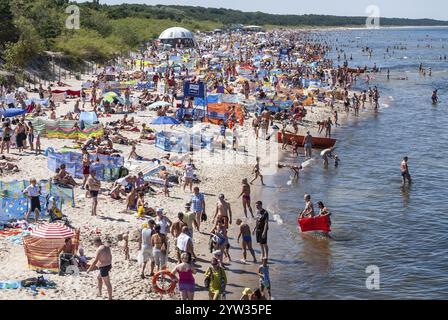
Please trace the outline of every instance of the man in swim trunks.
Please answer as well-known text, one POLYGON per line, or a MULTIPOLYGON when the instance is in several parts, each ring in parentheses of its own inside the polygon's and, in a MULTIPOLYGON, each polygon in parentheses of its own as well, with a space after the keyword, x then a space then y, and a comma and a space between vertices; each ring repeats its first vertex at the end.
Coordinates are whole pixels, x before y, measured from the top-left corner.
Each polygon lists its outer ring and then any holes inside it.
POLYGON ((92 198, 92 204, 91 215, 96 217, 97 213, 98 196, 101 186, 101 182, 100 180, 96 178, 96 173, 97 172, 94 171, 90 172, 90 176, 87 180, 87 189, 88 189, 90 193, 90 197, 92 198))
POLYGON ((246 218, 247 218, 247 209, 248 207, 252 217, 253 218, 254 218, 253 211, 251 207, 250 200, 250 186, 246 178, 242 180, 242 190, 238 198, 242 196, 242 200, 244 213, 246 218))
POLYGON ((309 131, 308 131, 306 136, 305 137, 303 142, 303 146, 305 150, 305 157, 307 158, 311 158, 312 154, 312 137, 309 131))
POLYGON ((237 219, 236 222, 240 229, 237 240, 238 244, 242 236, 242 242, 241 246, 243 250, 243 263, 246 263, 247 254, 247 250, 249 250, 253 258, 253 262, 256 263, 257 261, 255 255, 255 253, 252 247, 252 243, 251 232, 249 225, 247 223, 243 223, 241 219, 237 219))
POLYGON ((256 240, 260 245, 262 254, 262 258, 268 258, 268 251, 267 239, 268 225, 269 215, 267 211, 263 209, 261 201, 257 201, 256 204, 257 213, 256 220, 256 224, 254 229, 252 233, 256 235, 256 240))
POLYGON ((230 226, 228 225, 232 223, 232 213, 230 205, 230 203, 225 200, 225 198, 224 194, 220 194, 219 196, 219 200, 217 203, 215 214, 213 218, 212 223, 214 224, 216 219, 224 221, 224 225, 226 229, 230 226))
POLYGON ((97 296, 101 298, 102 292, 102 287, 103 283, 105 284, 108 292, 108 296, 109 300, 112 300, 112 286, 110 280, 109 273, 111 269, 112 265, 112 255, 110 247, 104 245, 99 237, 94 238, 94 245, 98 248, 96 252, 95 258, 93 262, 87 271, 87 273, 93 270, 97 267, 99 270, 99 274, 97 278, 98 293, 97 296))
POLYGON ((411 177, 409 173, 409 170, 407 162, 408 162, 408 158, 406 155, 401 162, 400 167, 401 173, 403 180, 402 186, 403 185, 406 183, 406 179, 410 185, 411 181, 411 177))

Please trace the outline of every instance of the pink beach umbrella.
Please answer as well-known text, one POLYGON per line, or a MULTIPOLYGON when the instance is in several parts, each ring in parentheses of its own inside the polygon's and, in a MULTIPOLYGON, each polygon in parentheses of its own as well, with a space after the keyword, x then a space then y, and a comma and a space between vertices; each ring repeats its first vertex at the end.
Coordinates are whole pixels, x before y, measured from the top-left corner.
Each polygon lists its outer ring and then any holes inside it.
POLYGON ((61 223, 44 223, 39 225, 32 229, 30 235, 35 237, 47 239, 63 239, 73 237, 75 233, 74 230, 61 223))

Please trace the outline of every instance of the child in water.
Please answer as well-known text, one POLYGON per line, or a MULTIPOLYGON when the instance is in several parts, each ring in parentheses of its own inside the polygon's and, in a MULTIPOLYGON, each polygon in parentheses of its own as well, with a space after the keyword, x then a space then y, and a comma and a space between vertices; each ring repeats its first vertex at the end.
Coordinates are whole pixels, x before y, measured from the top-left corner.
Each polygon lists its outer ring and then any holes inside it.
POLYGON ((336 154, 334 157, 334 163, 335 167, 338 167, 340 160, 338 156, 336 154))

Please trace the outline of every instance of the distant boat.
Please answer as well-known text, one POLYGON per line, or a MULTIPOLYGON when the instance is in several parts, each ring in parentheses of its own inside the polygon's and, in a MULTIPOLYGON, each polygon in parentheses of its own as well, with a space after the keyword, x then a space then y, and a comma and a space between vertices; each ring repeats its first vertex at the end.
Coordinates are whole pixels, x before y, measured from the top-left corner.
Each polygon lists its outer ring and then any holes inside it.
MULTIPOLYGON (((313 148, 321 149, 325 149, 330 148, 334 146, 337 140, 332 138, 314 137, 312 137, 313 148)), ((288 140, 288 144, 291 144, 291 139, 298 142, 301 147, 302 147, 305 136, 299 135, 295 135, 290 133, 286 133, 286 137, 288 140)), ((282 139, 282 135, 280 131, 277 133, 278 141, 279 143, 283 143, 282 139)))

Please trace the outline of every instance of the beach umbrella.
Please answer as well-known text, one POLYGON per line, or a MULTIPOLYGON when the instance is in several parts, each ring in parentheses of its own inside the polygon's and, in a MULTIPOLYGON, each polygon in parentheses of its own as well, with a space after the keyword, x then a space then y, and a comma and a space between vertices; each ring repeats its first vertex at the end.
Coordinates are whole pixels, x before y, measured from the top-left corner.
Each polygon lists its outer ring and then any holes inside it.
POLYGON ((173 117, 169 116, 162 116, 155 118, 151 123, 151 124, 158 125, 179 125, 180 123, 178 120, 173 117))
POLYGON ((35 237, 47 239, 63 239, 73 237, 75 234, 74 230, 65 225, 61 223, 44 223, 39 225, 32 229, 30 235, 35 237))
POLYGON ((171 104, 165 101, 158 101, 148 106, 151 108, 156 108, 160 107, 171 106, 171 104))

